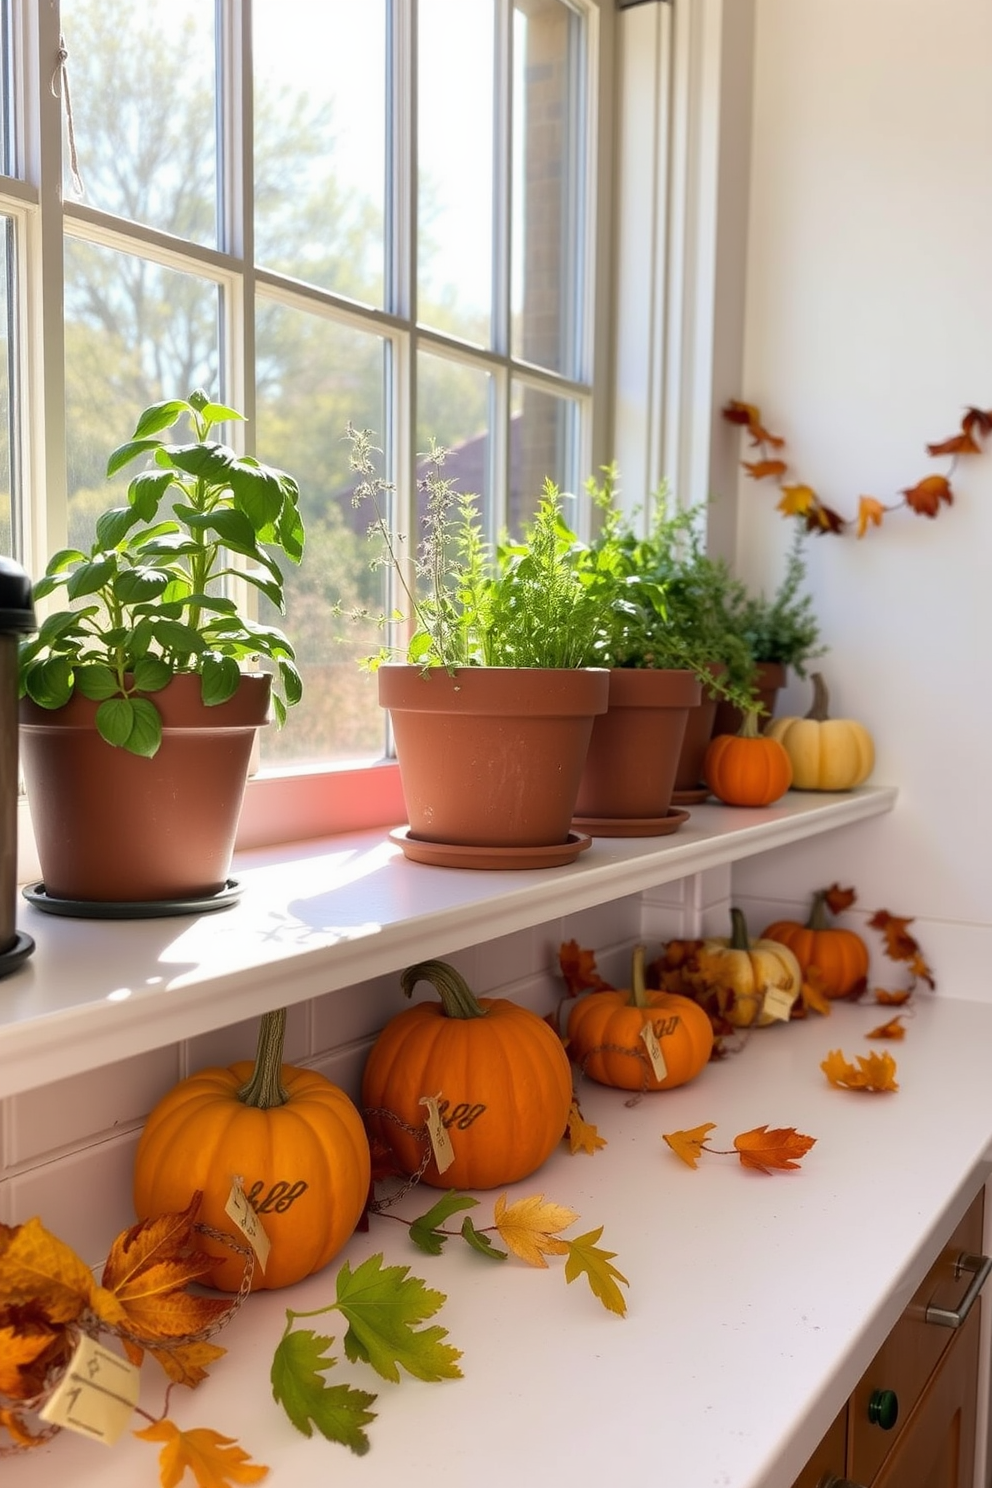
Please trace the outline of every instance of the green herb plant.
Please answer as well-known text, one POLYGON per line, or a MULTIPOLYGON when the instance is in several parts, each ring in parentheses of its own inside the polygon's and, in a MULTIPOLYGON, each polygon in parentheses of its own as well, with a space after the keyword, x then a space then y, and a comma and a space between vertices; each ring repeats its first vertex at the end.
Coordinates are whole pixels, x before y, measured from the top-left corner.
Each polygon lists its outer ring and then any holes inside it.
POLYGON ((820 642, 820 628, 809 592, 802 592, 806 574, 805 551, 806 534, 801 523, 797 521, 782 580, 771 597, 754 593, 738 582, 729 593, 727 611, 731 624, 748 649, 755 662, 776 662, 792 668, 804 680, 807 676, 809 663, 824 654, 827 648, 820 642))
MULTIPOLYGON (((494 553, 484 538, 475 496, 458 493, 443 472, 447 451, 432 441, 417 488, 424 499, 423 536, 416 555, 412 580, 388 521, 389 496, 394 488, 376 472, 372 432, 348 427, 351 469, 359 476, 352 501, 373 512, 367 535, 379 548, 372 564, 392 569, 414 629, 404 659, 423 668, 491 667, 570 668, 603 664, 617 592, 588 584, 576 561, 577 540, 563 518, 563 497, 552 481, 546 481, 536 512, 521 542, 503 541, 494 553)), ((386 645, 363 663, 371 671, 396 653, 386 645)), ((352 618, 369 619, 367 611, 352 611, 352 618)))
POLYGON ((108 479, 143 455, 153 462, 130 479, 126 504, 101 514, 89 553, 71 547, 55 553, 33 591, 36 601, 62 590, 70 606, 46 615, 36 635, 20 647, 20 692, 48 710, 64 706, 77 691, 97 703, 96 726, 106 743, 151 758, 161 743, 162 721, 153 697, 177 674, 198 673, 205 705, 221 704, 235 693, 245 664, 263 657, 274 664, 273 708, 278 725, 284 723, 288 706, 299 702, 303 688, 291 644, 280 629, 255 623, 223 591, 224 580, 235 576, 262 592, 281 613, 285 611, 283 575, 276 552, 299 564, 305 545, 296 480, 208 437, 213 427, 243 416, 196 389, 187 398, 159 402, 143 410, 130 439, 111 453, 107 468, 108 479), (195 435, 191 442, 167 443, 160 436, 185 419, 195 435), (239 555, 248 566, 234 568, 230 554, 239 555))

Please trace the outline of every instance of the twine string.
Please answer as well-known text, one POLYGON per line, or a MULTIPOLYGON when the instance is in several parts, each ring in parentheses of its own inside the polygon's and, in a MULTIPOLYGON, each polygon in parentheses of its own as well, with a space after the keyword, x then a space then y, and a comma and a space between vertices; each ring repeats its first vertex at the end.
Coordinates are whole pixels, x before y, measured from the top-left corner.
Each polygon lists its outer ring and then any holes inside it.
POLYGON ((51 91, 54 97, 61 97, 64 101, 69 152, 69 165, 73 191, 76 196, 82 198, 85 193, 85 188, 79 171, 68 68, 69 53, 65 43, 64 35, 60 33, 55 67, 51 81, 51 91))

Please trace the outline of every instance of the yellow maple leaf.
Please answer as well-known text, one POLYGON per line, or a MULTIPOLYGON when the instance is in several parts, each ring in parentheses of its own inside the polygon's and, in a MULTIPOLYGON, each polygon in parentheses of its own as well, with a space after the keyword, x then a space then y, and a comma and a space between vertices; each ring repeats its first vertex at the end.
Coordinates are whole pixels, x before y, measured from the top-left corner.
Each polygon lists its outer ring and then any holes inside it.
POLYGON ((810 965, 806 970, 801 988, 801 1002, 805 1007, 826 1017, 832 1013, 831 1003, 825 991, 822 976, 817 967, 810 965))
POLYGON ((708 1134, 715 1128, 715 1123, 709 1122, 692 1129, 663 1135, 663 1139, 680 1159, 695 1170, 708 1134))
POLYGON ((799 1161, 815 1143, 816 1139, 797 1132, 795 1128, 772 1128, 763 1125, 734 1137, 734 1146, 738 1151, 742 1165, 768 1174, 774 1169, 793 1169, 798 1167, 799 1161))
POLYGON ((134 1431, 134 1435, 147 1441, 164 1443, 159 1459, 161 1488, 176 1488, 189 1469, 200 1488, 228 1488, 231 1484, 246 1485, 260 1482, 269 1472, 268 1466, 251 1463, 250 1458, 233 1439, 204 1427, 181 1432, 170 1419, 164 1418, 148 1427, 134 1431))
POLYGON ((578 1214, 567 1207, 545 1200, 543 1194, 521 1199, 508 1206, 504 1193, 494 1203, 494 1221, 501 1237, 510 1250, 530 1265, 546 1268, 545 1254, 566 1254, 570 1248, 567 1243, 554 1237, 578 1219, 578 1214))
POLYGON ((204 1340, 172 1347, 156 1347, 150 1344, 147 1349, 123 1339, 124 1346, 130 1360, 139 1367, 146 1351, 159 1362, 169 1379, 192 1389, 207 1377, 208 1366, 227 1352, 225 1348, 204 1340))
POLYGON ((857 1056, 857 1067, 847 1061, 841 1050, 833 1050, 822 1063, 821 1067, 830 1083, 842 1088, 879 1092, 899 1090, 895 1078, 896 1064, 889 1052, 873 1053, 868 1056, 857 1056))
POLYGON ((901 1039, 905 1037, 906 1031, 903 1021, 903 1015, 899 1014, 892 1018, 888 1022, 873 1029, 864 1036, 870 1039, 901 1039))
POLYGON ((32 1364, 51 1344, 55 1335, 47 1330, 26 1335, 17 1332, 12 1326, 0 1327, 0 1394, 21 1399, 35 1392, 21 1372, 22 1367, 32 1364))
POLYGON ((16 1227, 0 1255, 0 1295, 7 1307, 33 1302, 53 1324, 74 1321, 86 1308, 95 1306, 99 1289, 90 1269, 70 1247, 46 1230, 39 1219, 35 1217, 16 1227))
POLYGON ((816 493, 807 485, 782 485, 782 497, 777 506, 777 510, 787 516, 806 515, 817 502, 816 493))
POLYGON ((606 1139, 601 1137, 596 1126, 584 1120, 578 1101, 573 1098, 568 1118, 567 1129, 571 1154, 581 1151, 591 1155, 607 1144, 606 1139))
POLYGON ((857 522, 857 538, 863 538, 870 524, 880 528, 887 507, 875 498, 862 495, 859 500, 857 522))
POLYGON ((566 1282, 570 1283, 580 1275, 584 1274, 593 1293, 607 1309, 623 1317, 626 1313, 626 1302, 616 1282, 629 1285, 628 1279, 611 1264, 617 1253, 598 1247, 596 1243, 602 1236, 603 1230, 602 1226, 569 1242, 565 1273, 566 1282))

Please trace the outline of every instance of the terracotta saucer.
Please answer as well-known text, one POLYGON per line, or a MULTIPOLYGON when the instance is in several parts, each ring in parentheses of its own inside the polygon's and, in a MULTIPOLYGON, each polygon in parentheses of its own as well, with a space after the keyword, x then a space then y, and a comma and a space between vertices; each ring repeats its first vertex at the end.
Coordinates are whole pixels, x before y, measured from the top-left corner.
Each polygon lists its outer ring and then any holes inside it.
POLYGON ((514 870, 560 866, 570 863, 591 845, 591 837, 580 831, 572 830, 564 843, 529 847, 499 847, 451 844, 430 841, 413 836, 408 825, 390 830, 389 839, 399 846, 408 860, 433 866, 486 870, 514 870))
POLYGON ((672 807, 662 818, 573 818, 573 828, 586 832, 595 837, 639 837, 667 835, 676 831, 689 819, 690 812, 672 807))
POLYGON ((681 790, 674 790, 671 799, 674 806, 690 806, 704 803, 712 796, 709 788, 705 786, 681 790))

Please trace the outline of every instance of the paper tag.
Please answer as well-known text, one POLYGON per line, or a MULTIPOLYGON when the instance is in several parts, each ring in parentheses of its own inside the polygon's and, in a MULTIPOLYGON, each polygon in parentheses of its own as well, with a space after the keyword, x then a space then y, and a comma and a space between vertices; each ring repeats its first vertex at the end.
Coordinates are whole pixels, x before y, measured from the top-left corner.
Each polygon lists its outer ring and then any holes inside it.
POLYGON ((454 1162, 454 1152, 448 1132, 444 1126, 438 1107, 440 1095, 433 1097, 422 1097, 419 1103, 427 1108, 427 1129, 434 1160, 439 1174, 444 1172, 454 1162))
POLYGON ((225 1211, 248 1242, 255 1254, 264 1273, 271 1246, 271 1242, 265 1231, 258 1215, 245 1194, 241 1177, 235 1175, 225 1207, 225 1211))
POLYGON ((790 1019, 792 1006, 794 1001, 794 995, 782 988, 769 988, 765 993, 762 1008, 763 1016, 776 1020, 786 1021, 790 1019))
POLYGON ((134 1364, 84 1334, 79 1340, 65 1373, 52 1395, 38 1413, 43 1420, 111 1445, 119 1439, 127 1427, 139 1397, 140 1371, 134 1364))
POLYGON ((655 1079, 662 1082, 666 1077, 668 1072, 662 1049, 653 1024, 649 1022, 642 1027, 640 1036, 645 1046, 655 1079))

